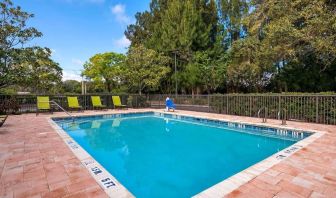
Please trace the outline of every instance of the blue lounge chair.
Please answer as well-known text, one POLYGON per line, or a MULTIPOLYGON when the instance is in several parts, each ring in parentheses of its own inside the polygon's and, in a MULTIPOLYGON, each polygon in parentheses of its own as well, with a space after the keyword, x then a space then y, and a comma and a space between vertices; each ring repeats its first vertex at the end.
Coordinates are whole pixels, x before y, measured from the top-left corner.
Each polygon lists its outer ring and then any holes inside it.
POLYGON ((166 100, 166 109, 168 112, 171 108, 173 111, 176 109, 176 106, 173 101, 169 98, 169 99, 166 100))

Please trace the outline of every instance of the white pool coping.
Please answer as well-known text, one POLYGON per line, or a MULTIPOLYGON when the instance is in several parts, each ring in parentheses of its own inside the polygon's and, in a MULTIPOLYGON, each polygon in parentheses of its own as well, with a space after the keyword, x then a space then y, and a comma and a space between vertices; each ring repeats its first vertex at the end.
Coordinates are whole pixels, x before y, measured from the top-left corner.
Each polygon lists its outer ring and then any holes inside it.
POLYGON ((136 197, 131 193, 114 177, 100 164, 89 154, 74 140, 59 126, 50 118, 47 118, 49 122, 54 129, 74 154, 81 162, 84 167, 88 170, 91 175, 101 187, 109 197, 127 198, 136 197))
MULTIPOLYGON (((147 110, 149 111, 117 112, 109 112, 105 114, 89 114, 83 115, 83 117, 88 116, 117 114, 140 113, 154 112, 156 114, 169 114, 177 116, 183 116, 197 118, 234 123, 238 124, 242 129, 244 125, 260 126, 261 127, 273 128, 281 130, 292 130, 298 133, 307 132, 312 132, 313 134, 278 152, 261 161, 218 183, 193 196, 195 198, 209 198, 222 197, 237 189, 273 166, 279 163, 316 140, 326 133, 322 131, 312 130, 304 130, 299 128, 284 126, 279 126, 269 125, 265 123, 254 123, 238 121, 233 121, 228 119, 216 118, 212 118, 211 115, 205 116, 184 114, 177 112, 167 112, 160 110, 147 110)), ((59 135, 74 154, 88 170, 91 175, 104 190, 109 197, 127 198, 136 197, 130 192, 113 176, 89 154, 59 126, 51 119, 57 117, 57 118, 68 117, 66 116, 56 116, 48 118, 48 121, 54 129, 59 135)))

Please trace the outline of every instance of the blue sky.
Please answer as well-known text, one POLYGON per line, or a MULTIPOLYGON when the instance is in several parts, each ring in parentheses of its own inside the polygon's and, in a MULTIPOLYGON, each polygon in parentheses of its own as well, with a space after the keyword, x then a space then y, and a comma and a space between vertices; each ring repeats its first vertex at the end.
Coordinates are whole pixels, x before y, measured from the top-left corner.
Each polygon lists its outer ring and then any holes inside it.
POLYGON ((83 69, 82 64, 95 54, 110 51, 122 53, 126 52, 130 42, 124 37, 124 32, 128 24, 134 23, 135 19, 134 16, 136 12, 143 11, 148 9, 150 0, 64 0, 13 0, 15 5, 20 5, 23 10, 33 13, 35 17, 29 20, 28 25, 35 27, 43 33, 43 37, 34 40, 28 45, 38 45, 50 48, 53 53, 52 57, 63 69, 63 79, 80 79, 79 75, 81 70, 83 69))

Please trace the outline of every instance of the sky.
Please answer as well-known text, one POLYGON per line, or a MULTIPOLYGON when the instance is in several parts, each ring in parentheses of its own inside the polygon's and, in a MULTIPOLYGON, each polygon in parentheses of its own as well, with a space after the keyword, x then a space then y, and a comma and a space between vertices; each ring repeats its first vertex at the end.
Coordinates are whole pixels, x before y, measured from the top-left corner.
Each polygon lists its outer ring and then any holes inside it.
POLYGON ((135 14, 149 9, 149 4, 150 0, 12 0, 15 5, 19 5, 23 10, 36 15, 28 21, 28 25, 36 28, 44 34, 41 38, 37 38, 30 42, 27 46, 37 45, 50 48, 52 51, 52 57, 54 61, 58 62, 63 69, 63 80, 73 79, 76 80, 81 80, 80 74, 83 67, 83 63, 97 53, 111 52, 125 53, 130 42, 124 35, 127 25, 131 24, 135 22, 135 14))

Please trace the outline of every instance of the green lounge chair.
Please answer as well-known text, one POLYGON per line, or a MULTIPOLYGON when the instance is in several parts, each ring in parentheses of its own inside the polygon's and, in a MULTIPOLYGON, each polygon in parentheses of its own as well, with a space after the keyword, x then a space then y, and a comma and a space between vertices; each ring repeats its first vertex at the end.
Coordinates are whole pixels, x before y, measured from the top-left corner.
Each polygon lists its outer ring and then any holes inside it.
POLYGON ((52 113, 50 106, 50 104, 49 97, 47 96, 38 96, 37 99, 37 110, 36 114, 37 116, 39 112, 42 111, 48 111, 52 113))
POLYGON ((121 100, 119 96, 112 96, 112 98, 114 106, 115 109, 120 108, 127 108, 127 106, 126 105, 122 105, 121 102, 121 100))
POLYGON ((8 116, 6 115, 0 115, 0 127, 3 125, 6 120, 8 116))
POLYGON ((69 109, 72 110, 76 110, 81 111, 83 109, 82 106, 79 105, 78 98, 76 97, 67 97, 68 105, 69 109))
POLYGON ((99 96, 91 96, 92 106, 93 104, 93 109, 103 109, 107 107, 104 105, 102 105, 101 100, 99 96))

